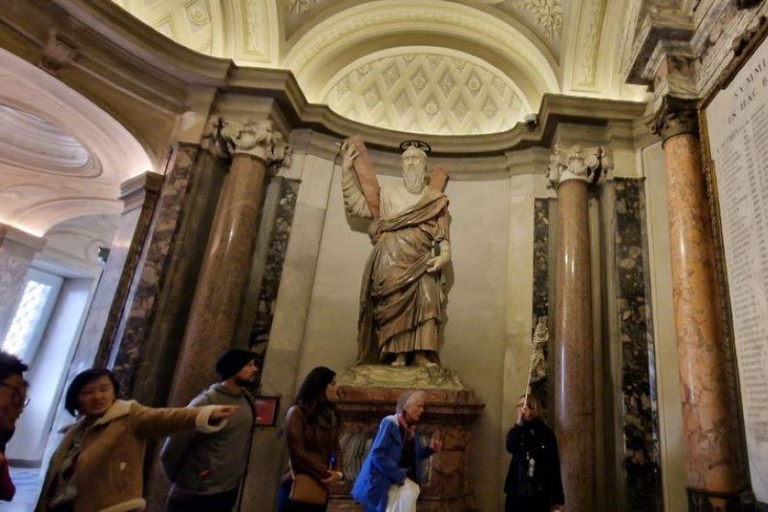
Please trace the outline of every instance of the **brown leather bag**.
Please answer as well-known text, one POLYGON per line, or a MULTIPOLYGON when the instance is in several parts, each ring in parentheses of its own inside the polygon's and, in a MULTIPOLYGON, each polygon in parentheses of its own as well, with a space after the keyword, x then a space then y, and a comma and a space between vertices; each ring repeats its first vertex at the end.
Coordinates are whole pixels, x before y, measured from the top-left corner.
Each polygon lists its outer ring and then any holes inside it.
POLYGON ((293 502, 317 505, 322 505, 327 502, 328 494, 328 490, 319 482, 310 475, 299 473, 293 473, 293 481, 289 497, 289 500, 293 502))

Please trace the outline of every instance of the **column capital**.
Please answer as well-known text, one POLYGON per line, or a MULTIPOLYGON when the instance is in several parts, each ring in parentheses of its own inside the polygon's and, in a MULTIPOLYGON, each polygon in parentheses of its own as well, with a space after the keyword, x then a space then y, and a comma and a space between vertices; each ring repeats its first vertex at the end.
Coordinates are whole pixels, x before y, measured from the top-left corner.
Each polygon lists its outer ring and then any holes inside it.
POLYGON ((551 186, 556 189, 564 182, 572 180, 582 181, 588 185, 595 185, 602 181, 606 167, 603 147, 591 148, 582 148, 578 146, 565 147, 561 146, 555 146, 551 155, 547 173, 551 186))
POLYGON ((260 160, 269 166, 276 164, 286 165, 290 163, 291 151, 282 133, 274 129, 274 123, 270 120, 215 118, 210 121, 204 137, 204 147, 219 157, 234 156, 240 154, 250 155, 260 160))
POLYGON ((699 131, 698 114, 697 108, 698 102, 696 99, 683 98, 667 95, 664 98, 659 109, 650 123, 650 128, 653 133, 660 136, 664 144, 670 138, 680 134, 692 133, 698 135, 699 131))

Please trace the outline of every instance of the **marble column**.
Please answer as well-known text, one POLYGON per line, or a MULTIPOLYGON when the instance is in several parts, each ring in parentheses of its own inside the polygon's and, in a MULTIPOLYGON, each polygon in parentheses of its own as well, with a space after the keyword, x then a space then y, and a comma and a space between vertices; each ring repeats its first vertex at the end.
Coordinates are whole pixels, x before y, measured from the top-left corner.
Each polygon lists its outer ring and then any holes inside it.
POLYGON ((555 429, 558 440, 565 497, 569 512, 586 512, 595 510, 595 421, 594 354, 592 324, 592 290, 588 196, 589 188, 599 177, 600 165, 596 150, 585 150, 574 148, 555 148, 549 168, 549 179, 557 190, 558 206, 557 287, 554 354, 555 364, 554 387, 555 429))
POLYGON ((0 343, 4 338, 16 309, 16 305, 24 290, 26 276, 33 258, 45 246, 45 240, 9 225, 0 223, 0 343))
POLYGON ((743 442, 731 391, 729 364, 722 328, 712 229, 702 159, 695 102, 668 98, 655 122, 654 130, 663 137, 667 183, 672 271, 673 298, 684 429, 687 449, 690 510, 730 510, 738 500, 738 493, 743 490, 747 480, 741 457, 743 442))
POLYGON ((220 196, 190 312, 184 339, 177 361, 176 372, 169 399, 170 405, 183 405, 217 378, 212 370, 218 357, 231 346, 249 277, 249 272, 257 231, 257 224, 268 165, 285 160, 287 148, 281 133, 274 132, 270 121, 248 121, 243 123, 223 122, 220 129, 221 148, 231 155, 232 162, 220 196))

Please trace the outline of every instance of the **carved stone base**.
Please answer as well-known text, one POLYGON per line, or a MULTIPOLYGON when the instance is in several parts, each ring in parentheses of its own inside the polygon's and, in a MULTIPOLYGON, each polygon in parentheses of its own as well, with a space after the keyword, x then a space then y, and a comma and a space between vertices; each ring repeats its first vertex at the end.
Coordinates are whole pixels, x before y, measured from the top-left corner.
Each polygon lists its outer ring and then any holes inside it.
MULTIPOLYGON (((478 510, 471 489, 469 466, 471 451, 472 424, 481 413, 484 406, 470 389, 440 389, 433 387, 419 388, 426 393, 426 410, 418 429, 424 442, 428 442, 435 436, 443 442, 443 450, 426 461, 423 468, 421 495, 418 511, 441 512, 465 512, 478 510)), ((394 413, 397 398, 404 390, 404 386, 360 386, 346 385, 342 374, 333 399, 339 409, 342 422, 341 448, 344 459, 345 480, 332 493, 329 510, 334 512, 363 510, 351 498, 350 491, 383 417, 394 413)), ((413 368, 387 368, 386 372, 392 372, 393 382, 411 381, 413 368)))

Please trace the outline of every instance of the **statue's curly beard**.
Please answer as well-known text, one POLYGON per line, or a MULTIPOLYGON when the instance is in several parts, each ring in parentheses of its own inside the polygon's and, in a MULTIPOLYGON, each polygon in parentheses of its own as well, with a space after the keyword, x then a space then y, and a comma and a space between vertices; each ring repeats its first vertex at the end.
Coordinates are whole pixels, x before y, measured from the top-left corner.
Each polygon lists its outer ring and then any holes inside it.
POLYGON ((425 185, 425 176, 423 170, 416 168, 407 168, 403 170, 403 177, 405 188, 411 193, 416 194, 421 193, 425 185))

